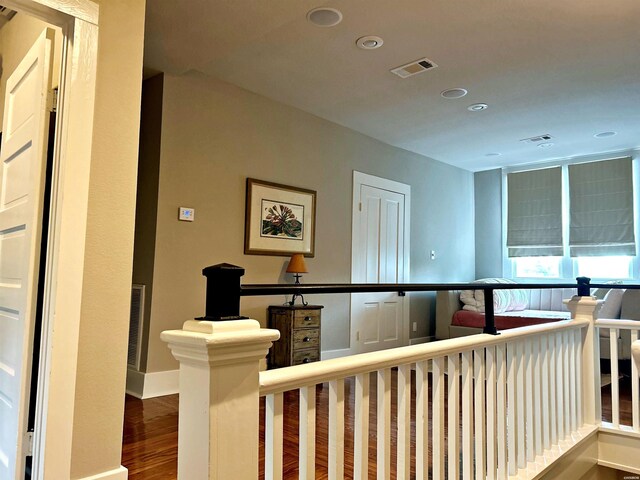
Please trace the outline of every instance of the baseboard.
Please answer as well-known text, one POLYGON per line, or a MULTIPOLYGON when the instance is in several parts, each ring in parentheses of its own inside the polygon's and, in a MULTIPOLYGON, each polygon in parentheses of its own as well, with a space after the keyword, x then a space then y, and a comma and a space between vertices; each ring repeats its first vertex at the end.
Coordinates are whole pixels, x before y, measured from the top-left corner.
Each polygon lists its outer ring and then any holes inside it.
POLYGON ((145 373, 130 369, 127 372, 126 393, 141 399, 145 399, 179 393, 179 370, 145 373))
POLYGON ((125 467, 121 466, 119 468, 94 475, 85 477, 79 480, 127 480, 128 476, 128 471, 125 467))
POLYGON ((435 338, 434 336, 425 336, 423 337, 419 337, 411 338, 409 341, 409 345, 413 345, 430 342, 436 339, 435 338))
POLYGON ((330 359, 343 357, 347 356, 352 355, 350 347, 345 349, 326 350, 321 352, 321 360, 326 360, 330 359))

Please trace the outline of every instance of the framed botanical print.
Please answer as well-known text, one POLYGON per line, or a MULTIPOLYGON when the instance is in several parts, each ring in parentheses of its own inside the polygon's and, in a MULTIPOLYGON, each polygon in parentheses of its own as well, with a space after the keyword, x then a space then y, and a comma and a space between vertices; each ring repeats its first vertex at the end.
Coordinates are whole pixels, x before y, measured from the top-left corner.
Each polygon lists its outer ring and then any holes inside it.
POLYGON ((295 253, 301 253, 309 257, 314 257, 316 191, 279 184, 255 179, 247 178, 246 191, 245 236, 244 254, 288 256, 295 253))

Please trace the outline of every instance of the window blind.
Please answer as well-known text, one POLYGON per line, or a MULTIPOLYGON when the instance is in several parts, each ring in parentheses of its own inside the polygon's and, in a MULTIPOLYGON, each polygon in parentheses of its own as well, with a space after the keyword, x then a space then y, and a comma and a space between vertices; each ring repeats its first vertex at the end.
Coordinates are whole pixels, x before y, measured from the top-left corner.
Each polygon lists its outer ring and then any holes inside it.
POLYGON ((569 242, 571 257, 590 256, 636 255, 634 224, 632 164, 631 158, 618 159, 571 165, 569 167, 570 216, 569 242))
POLYGON ((550 168, 507 174, 507 193, 508 197, 507 212, 507 244, 509 257, 546 256, 563 256, 562 219, 562 174, 561 167, 550 168))

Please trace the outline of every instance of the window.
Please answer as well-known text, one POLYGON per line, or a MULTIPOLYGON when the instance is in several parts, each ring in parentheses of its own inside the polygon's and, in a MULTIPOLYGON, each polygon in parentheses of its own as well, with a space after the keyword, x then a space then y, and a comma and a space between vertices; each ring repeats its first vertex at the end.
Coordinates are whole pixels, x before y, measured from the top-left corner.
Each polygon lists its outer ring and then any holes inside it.
POLYGON ((577 276, 586 276, 592 278, 615 279, 627 279, 632 277, 632 263, 633 257, 629 256, 601 256, 599 257, 579 257, 575 259, 576 268, 573 270, 577 272, 577 276))
POLYGON ((515 267, 515 277, 536 278, 560 278, 560 269, 562 257, 519 257, 514 259, 515 267))
POLYGON ((634 278, 637 267, 636 248, 637 222, 635 221, 632 158, 569 164, 505 174, 506 200, 504 206, 505 237, 506 245, 505 272, 511 271, 513 277, 528 278, 572 278, 586 276, 597 279, 623 279, 634 278))

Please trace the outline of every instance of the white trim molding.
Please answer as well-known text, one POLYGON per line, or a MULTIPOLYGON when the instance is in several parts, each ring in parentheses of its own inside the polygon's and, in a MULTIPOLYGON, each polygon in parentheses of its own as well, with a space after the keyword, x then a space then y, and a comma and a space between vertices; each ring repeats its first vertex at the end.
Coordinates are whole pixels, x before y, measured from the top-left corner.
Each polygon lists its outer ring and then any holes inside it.
POLYGON ((111 470, 98 474, 87 477, 83 477, 83 478, 79 480, 127 480, 128 476, 128 471, 125 467, 121 466, 119 468, 111 470))
POLYGON ((126 393, 140 399, 146 399, 173 394, 177 394, 179 390, 179 370, 164 371, 145 373, 132 369, 128 369, 127 374, 126 393))

